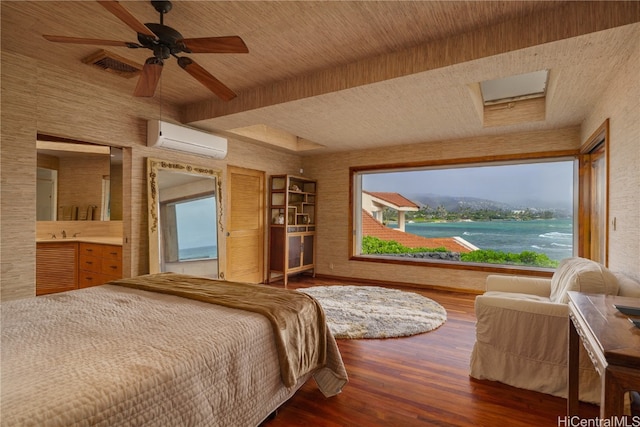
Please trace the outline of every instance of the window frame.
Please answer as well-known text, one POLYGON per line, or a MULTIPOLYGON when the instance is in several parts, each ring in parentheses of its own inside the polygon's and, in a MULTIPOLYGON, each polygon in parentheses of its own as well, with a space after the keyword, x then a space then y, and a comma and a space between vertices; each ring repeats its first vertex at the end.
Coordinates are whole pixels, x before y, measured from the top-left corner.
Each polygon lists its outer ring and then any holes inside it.
MULTIPOLYGON (((610 155, 609 156, 610 126, 608 117, 593 133, 580 148, 580 152, 579 203, 579 241, 578 256, 593 259, 593 255, 591 250, 592 232, 596 219, 592 217, 591 200, 593 180, 592 180, 590 164, 594 156, 600 155, 604 156, 604 163, 603 204, 602 208, 598 213, 602 218, 602 225, 598 232, 604 241, 604 253, 600 254, 602 259, 596 260, 608 267, 609 255, 609 238, 610 234, 609 207, 610 155)), ((611 225, 615 229, 615 218, 611 225)))
MULTIPOLYGON (((553 273, 553 269, 537 267, 457 262, 427 259, 404 259, 397 257, 362 255, 357 253, 358 249, 356 211, 360 204, 357 199, 361 193, 361 182, 355 182, 362 172, 379 172, 404 169, 437 168, 452 168, 476 165, 532 163, 538 161, 555 161, 563 159, 572 159, 578 163, 580 159, 580 149, 571 150, 554 151, 531 153, 498 155, 400 163, 353 166, 349 168, 349 260, 352 261, 404 265, 429 268, 440 268, 514 274, 524 274, 532 276, 550 277, 553 273)), ((578 248, 583 247, 583 233, 578 232, 582 229, 582 217, 580 213, 578 194, 584 183, 574 174, 574 198, 573 207, 574 253, 578 255, 578 248)))

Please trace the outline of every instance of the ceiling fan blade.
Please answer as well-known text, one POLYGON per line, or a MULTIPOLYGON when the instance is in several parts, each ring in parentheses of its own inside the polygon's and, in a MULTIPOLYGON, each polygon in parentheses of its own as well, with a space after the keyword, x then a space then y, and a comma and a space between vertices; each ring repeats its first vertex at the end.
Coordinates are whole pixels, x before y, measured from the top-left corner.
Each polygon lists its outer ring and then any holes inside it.
POLYGON ((151 37, 155 39, 158 37, 142 23, 136 18, 125 8, 117 1, 96 1, 100 4, 106 9, 131 28, 138 33, 144 34, 151 37))
POLYGON ((230 89, 209 73, 202 67, 189 58, 187 57, 178 57, 178 63, 181 67, 202 84, 223 100, 228 101, 238 96, 230 89))
POLYGON ((82 38, 61 36, 49 35, 42 35, 47 40, 53 42, 63 43, 80 44, 97 45, 112 46, 120 46, 129 47, 132 43, 120 41, 98 39, 82 38))
POLYGON ((146 60, 146 61, 141 74, 134 91, 134 96, 139 97, 153 97, 160 78, 163 67, 163 63, 154 57, 153 57, 146 60))
POLYGON ((178 42, 183 44, 189 52, 194 53, 249 53, 247 46, 239 36, 225 36, 223 37, 216 37, 194 38, 179 40, 178 42))

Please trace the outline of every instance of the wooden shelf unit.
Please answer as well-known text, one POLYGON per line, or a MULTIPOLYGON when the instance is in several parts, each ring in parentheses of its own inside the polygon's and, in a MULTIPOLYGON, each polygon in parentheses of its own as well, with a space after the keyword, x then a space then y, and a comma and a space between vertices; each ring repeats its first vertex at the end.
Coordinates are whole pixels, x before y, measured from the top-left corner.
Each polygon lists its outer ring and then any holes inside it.
POLYGON ((315 269, 316 205, 317 182, 312 179, 289 175, 275 175, 270 177, 269 196, 269 268, 267 282, 282 280, 286 288, 288 275, 315 269))

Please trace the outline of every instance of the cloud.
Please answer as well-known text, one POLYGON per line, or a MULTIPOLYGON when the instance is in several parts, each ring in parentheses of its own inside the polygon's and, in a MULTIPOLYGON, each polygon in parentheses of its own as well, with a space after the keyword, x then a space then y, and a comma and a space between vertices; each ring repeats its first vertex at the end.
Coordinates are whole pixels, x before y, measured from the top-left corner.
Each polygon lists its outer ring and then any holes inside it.
POLYGON ((363 189, 371 191, 381 191, 398 192, 404 195, 434 194, 449 196, 482 198, 510 204, 517 204, 527 201, 535 200, 566 204, 572 202, 573 174, 573 160, 553 162, 490 166, 481 166, 399 172, 367 174, 363 176, 363 189))

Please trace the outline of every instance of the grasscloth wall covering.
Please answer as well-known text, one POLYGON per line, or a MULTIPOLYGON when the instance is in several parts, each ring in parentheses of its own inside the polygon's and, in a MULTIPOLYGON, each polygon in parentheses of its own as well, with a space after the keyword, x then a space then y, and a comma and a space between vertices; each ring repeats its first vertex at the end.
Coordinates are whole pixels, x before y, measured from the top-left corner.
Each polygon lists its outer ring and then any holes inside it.
POLYGON ((579 127, 553 131, 425 143, 421 144, 305 158, 304 169, 317 180, 320 190, 318 208, 318 231, 317 270, 320 274, 427 285, 483 290, 487 273, 356 261, 349 261, 349 226, 346 218, 349 213, 349 166, 425 161, 496 154, 507 154, 579 148, 606 119, 610 117, 610 212, 609 265, 612 269, 624 272, 636 279, 640 278, 640 198, 637 193, 640 185, 640 84, 637 79, 640 66, 640 45, 639 44, 620 68, 608 87, 594 105, 592 115, 579 127), (616 218, 616 230, 610 223, 616 218))
POLYGON ((356 166, 435 161, 446 159, 477 157, 502 154, 512 154, 576 149, 579 145, 579 128, 568 128, 555 131, 536 132, 436 142, 399 146, 388 149, 377 149, 309 158, 304 161, 305 170, 318 180, 319 191, 317 212, 318 220, 318 232, 317 271, 322 274, 387 281, 397 281, 410 284, 482 290, 487 273, 482 272, 366 262, 349 260, 349 167, 356 166))
POLYGON ((610 120, 610 176, 609 199, 609 266, 615 270, 623 271, 636 278, 640 278, 640 93, 640 43, 636 43, 635 48, 628 60, 619 70, 583 125, 581 131, 581 140, 586 140, 609 116, 610 120), (615 218, 615 230, 612 223, 615 218))
MULTIPOLYGON (((225 177, 227 164, 265 171, 267 176, 276 173, 297 173, 302 165, 306 175, 318 179, 318 209, 317 272, 329 275, 481 290, 487 273, 349 261, 349 166, 441 159, 578 148, 608 117, 610 121, 610 219, 616 218, 616 229, 611 228, 609 262, 612 268, 640 279, 640 201, 637 193, 640 182, 640 119, 638 71, 640 67, 640 47, 636 46, 626 62, 622 63, 601 96, 592 106, 590 116, 579 126, 548 131, 434 142, 330 155, 304 157, 230 139, 228 159, 217 161, 145 147, 146 120, 159 118, 160 110, 157 99, 137 99, 125 91, 86 82, 84 76, 17 54, 2 51, 1 143, 0 170, 2 196, 0 200, 0 266, 1 270, 0 299, 28 297, 35 294, 35 248, 36 136, 38 132, 115 146, 124 147, 123 193, 124 201, 122 228, 126 242, 123 248, 123 274, 136 275, 148 272, 147 214, 145 161, 148 156, 219 168, 225 177)), ((175 120, 178 116, 178 109, 169 105, 163 105, 162 119, 175 120)))
MULTIPOLYGON (((4 300, 35 295, 36 187, 36 136, 37 132, 96 143, 124 147, 123 196, 124 200, 123 219, 123 275, 130 276, 148 273, 146 158, 151 157, 219 168, 225 177, 227 164, 265 171, 267 175, 277 173, 297 173, 301 163, 300 157, 233 140, 229 140, 229 155, 222 161, 146 147, 146 120, 159 118, 160 108, 157 99, 140 99, 123 92, 118 92, 85 81, 83 76, 19 55, 3 52, 2 56, 1 169, 2 196, 1 200, 0 257, 2 280, 0 284, 0 298, 4 300)), ((169 121, 177 119, 176 109, 169 105, 162 105, 162 118, 169 121)))

